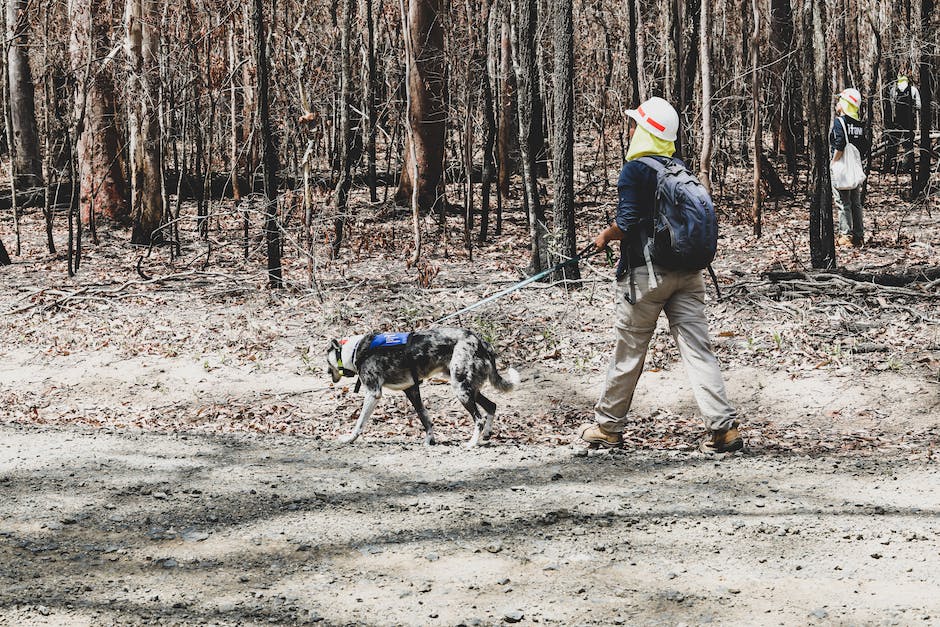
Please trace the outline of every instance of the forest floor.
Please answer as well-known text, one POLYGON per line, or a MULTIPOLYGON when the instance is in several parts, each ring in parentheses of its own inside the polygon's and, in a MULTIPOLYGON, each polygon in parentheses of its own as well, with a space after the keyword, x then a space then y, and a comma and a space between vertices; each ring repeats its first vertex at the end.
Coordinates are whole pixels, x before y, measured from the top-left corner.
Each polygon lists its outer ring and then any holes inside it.
MULTIPOLYGON (((486 335, 498 350, 500 366, 519 369, 523 383, 511 394, 493 396, 499 408, 491 443, 468 452, 469 420, 444 383, 432 381, 421 388, 442 445, 425 447, 404 395, 387 393, 370 428, 356 444, 341 448, 335 438, 350 429, 362 401, 348 380, 333 386, 324 370, 329 339, 367 331, 416 329, 517 281, 526 259, 525 221, 516 207, 506 213, 503 233, 475 249, 472 264, 460 244, 458 217, 452 215, 447 239, 433 218, 427 219, 423 286, 404 261, 412 230, 407 215, 358 202, 341 259, 318 262, 319 290, 307 289, 307 263, 289 243, 285 259, 288 290, 265 290, 262 242, 253 238, 245 261, 235 219, 214 221, 207 244, 185 230, 179 259, 158 248, 140 264, 122 229, 99 227, 100 244, 87 246, 78 276, 67 278, 64 259, 47 254, 39 212, 23 216, 22 252, 0 278, 0 624, 486 624, 906 624, 939 621, 940 540, 940 283, 923 281, 895 289, 819 273, 773 281, 764 272, 809 270, 806 207, 796 200, 768 206, 759 240, 744 221, 747 193, 717 192, 723 236, 715 266, 725 298, 708 302, 711 330, 732 401, 740 412, 749 451, 715 460, 695 451, 704 431, 664 319, 654 337, 621 452, 591 453, 575 441, 576 426, 588 421, 611 351, 612 270, 595 256, 580 290, 537 284, 475 311, 459 322, 486 335)), ((840 266, 860 272, 903 274, 940 265, 940 203, 912 205, 899 197, 895 181, 875 175, 866 208, 869 234, 866 248, 839 251, 840 266)), ((579 216, 585 243, 610 215, 615 191, 595 186, 579 216)), ((6 215, 2 240, 14 252, 6 215)))

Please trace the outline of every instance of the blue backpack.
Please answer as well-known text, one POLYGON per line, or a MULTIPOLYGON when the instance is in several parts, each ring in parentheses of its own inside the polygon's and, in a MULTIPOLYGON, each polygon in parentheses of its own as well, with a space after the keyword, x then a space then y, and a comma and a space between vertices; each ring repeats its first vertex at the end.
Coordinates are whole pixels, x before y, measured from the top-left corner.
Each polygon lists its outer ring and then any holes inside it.
POLYGON ((674 159, 664 163, 652 157, 642 157, 638 159, 657 172, 656 200, 653 215, 653 232, 649 234, 643 251, 648 265, 654 263, 670 270, 701 270, 709 267, 716 254, 718 228, 716 215, 710 195, 694 174, 674 159))

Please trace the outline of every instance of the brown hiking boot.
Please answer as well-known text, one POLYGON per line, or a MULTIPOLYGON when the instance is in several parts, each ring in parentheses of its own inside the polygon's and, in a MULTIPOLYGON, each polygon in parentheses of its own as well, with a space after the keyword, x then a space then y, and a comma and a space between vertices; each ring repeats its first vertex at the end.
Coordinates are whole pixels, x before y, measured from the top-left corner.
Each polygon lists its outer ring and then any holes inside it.
POLYGON ((712 431, 710 437, 703 441, 700 446, 700 450, 705 453, 713 454, 726 453, 740 450, 744 447, 744 442, 738 431, 738 427, 739 423, 735 422, 729 429, 720 431, 712 431))
POLYGON ((853 247, 853 243, 852 239, 849 235, 843 234, 838 237, 836 244, 840 247, 849 247, 849 248, 853 247))
POLYGON ((622 446, 622 434, 617 432, 610 432, 606 431, 597 424, 588 424, 582 426, 579 430, 579 437, 586 442, 590 444, 592 448, 602 447, 607 448, 617 448, 622 446))

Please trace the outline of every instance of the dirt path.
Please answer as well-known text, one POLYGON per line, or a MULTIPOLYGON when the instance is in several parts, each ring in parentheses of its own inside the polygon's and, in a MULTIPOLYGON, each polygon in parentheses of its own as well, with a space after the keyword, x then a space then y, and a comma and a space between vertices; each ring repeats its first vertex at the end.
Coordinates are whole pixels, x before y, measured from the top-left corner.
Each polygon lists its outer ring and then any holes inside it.
POLYGON ((447 625, 495 624, 519 618, 525 624, 895 624, 930 623, 940 619, 938 596, 940 484, 936 467, 889 458, 788 457, 753 454, 716 461, 697 454, 664 451, 591 454, 568 447, 496 446, 470 451, 458 446, 425 447, 397 442, 366 442, 345 448, 304 438, 265 436, 182 436, 5 427, 0 431, 0 621, 4 624, 235 624, 280 623, 447 625))
MULTIPOLYGON (((768 215, 765 238, 753 239, 749 223, 727 224, 717 269, 725 299, 707 306, 716 351, 752 452, 716 461, 691 451, 704 432, 665 320, 653 337, 621 452, 593 456, 570 443, 578 425, 588 419, 610 356, 613 298, 609 268, 596 258, 580 291, 532 285, 459 320, 494 343, 500 367, 515 366, 524 376, 518 391, 494 397, 499 408, 492 445, 468 452, 469 418, 444 385, 428 381, 421 389, 443 445, 424 449, 413 414, 402 394, 388 394, 367 434, 351 448, 334 444, 362 403, 349 381, 332 387, 324 375, 324 351, 330 339, 369 330, 412 330, 516 282, 527 251, 523 213, 507 214, 506 233, 478 249, 473 263, 445 241, 427 251, 431 284, 420 287, 400 248, 407 218, 381 219, 364 203, 342 259, 322 267, 321 294, 305 288, 307 261, 296 254, 285 257, 288 290, 268 292, 259 249, 246 261, 235 237, 207 244, 187 239, 177 261, 160 250, 146 260, 147 281, 136 273, 139 252, 127 245, 127 233, 101 226, 102 245, 88 248, 80 276, 66 279, 63 261, 45 254, 41 213, 24 215, 24 254, 0 276, 0 625, 220 624, 436 625, 547 624, 927 624, 940 622, 938 463, 940 459, 940 306, 935 283, 890 289, 823 276, 803 281, 768 281, 764 271, 808 268, 805 205, 797 201, 768 215)), ((871 194, 872 235, 866 248, 840 252, 840 264, 861 271, 901 272, 940 265, 938 211, 898 212, 897 198, 871 194)), ((604 212, 585 206, 584 233, 595 232, 604 212)))

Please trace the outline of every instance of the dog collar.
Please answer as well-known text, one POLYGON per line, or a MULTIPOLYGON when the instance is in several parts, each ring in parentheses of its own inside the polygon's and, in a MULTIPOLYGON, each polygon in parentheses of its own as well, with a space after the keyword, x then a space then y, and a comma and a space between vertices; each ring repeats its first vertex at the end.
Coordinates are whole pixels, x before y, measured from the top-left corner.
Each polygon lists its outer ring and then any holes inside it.
POLYGON ((340 353, 337 357, 337 367, 344 376, 353 377, 358 375, 355 365, 355 358, 358 351, 358 348, 365 335, 357 335, 340 340, 341 348, 340 353))

